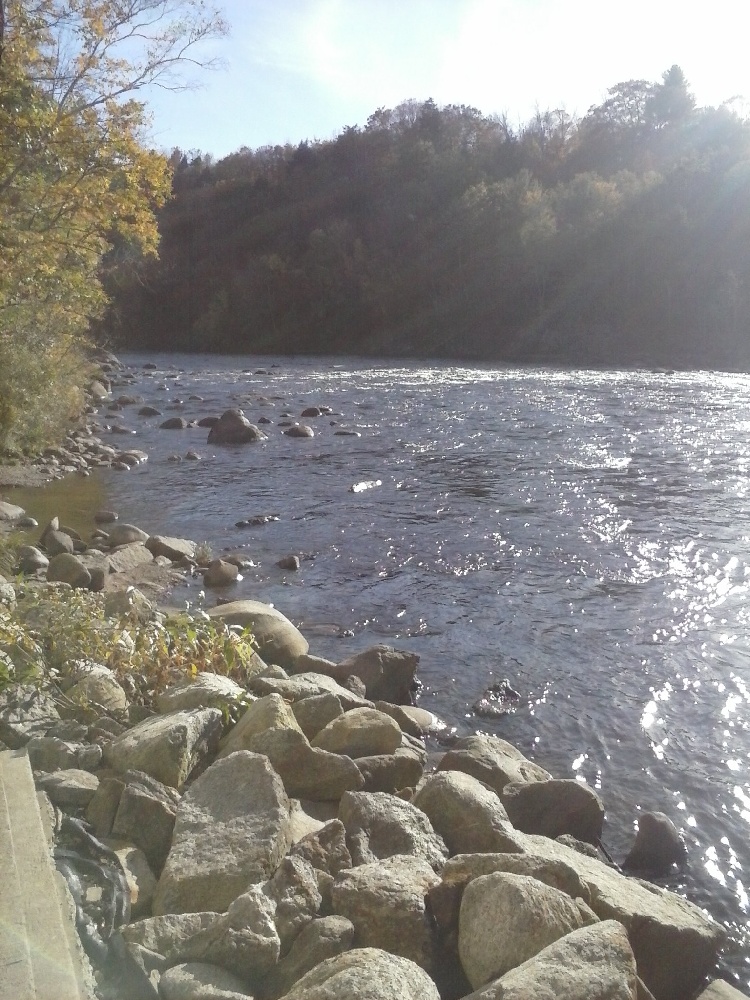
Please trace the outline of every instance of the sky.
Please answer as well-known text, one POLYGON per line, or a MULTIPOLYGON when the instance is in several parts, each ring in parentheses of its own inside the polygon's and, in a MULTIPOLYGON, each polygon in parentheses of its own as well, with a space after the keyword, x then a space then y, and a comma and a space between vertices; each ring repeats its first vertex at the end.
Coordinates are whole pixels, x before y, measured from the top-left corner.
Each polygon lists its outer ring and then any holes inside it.
POLYGON ((718 105, 734 97, 750 98, 750 62, 747 57, 750 10, 749 0, 626 0, 378 0, 215 0, 230 25, 230 36, 207 43, 202 55, 223 61, 223 68, 201 71, 192 78, 199 88, 175 93, 154 90, 143 95, 153 111, 152 141, 158 149, 208 152, 217 158, 241 148, 332 139, 346 126, 364 126, 371 112, 411 99, 471 105, 487 115, 505 113, 514 126, 528 121, 537 109, 563 108, 578 116, 605 99, 608 88, 625 79, 660 80, 663 72, 675 63, 680 65, 700 106, 718 105))

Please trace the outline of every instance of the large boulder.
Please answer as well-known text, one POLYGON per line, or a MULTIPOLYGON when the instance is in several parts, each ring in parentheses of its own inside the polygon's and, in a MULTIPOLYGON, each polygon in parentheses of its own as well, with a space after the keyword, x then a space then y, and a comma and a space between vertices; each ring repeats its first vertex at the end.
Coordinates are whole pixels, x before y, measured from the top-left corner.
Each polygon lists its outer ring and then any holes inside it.
POLYGON ((373 1000, 440 1000, 440 996, 434 983, 424 970, 409 960, 377 948, 363 948, 349 951, 322 962, 301 978, 285 996, 285 1000, 373 1000))
POLYGON ((248 420, 241 409, 233 408, 225 411, 218 420, 210 428, 207 440, 208 444, 239 444, 266 440, 267 436, 255 425, 248 420))
POLYGON ((350 920, 337 914, 315 919, 305 926, 294 941, 289 951, 270 971, 262 982, 261 996, 272 1000, 284 996, 303 975, 324 961, 349 950, 352 946, 355 929, 350 920))
POLYGON ((277 694, 272 694, 253 703, 229 733, 222 744, 219 756, 223 757, 239 749, 244 749, 267 756, 280 776, 289 796, 318 800, 338 800, 345 791, 363 787, 363 778, 353 761, 348 757, 313 748, 297 723, 289 705, 277 694))
POLYGON ((410 746, 403 746, 392 754, 383 754, 357 758, 356 764, 364 780, 364 791, 397 793, 407 788, 415 788, 422 778, 424 770, 424 756, 410 746))
POLYGON ((208 616, 213 620, 217 619, 227 624, 250 628, 260 655, 265 662, 277 664, 285 669, 292 668, 297 657, 307 652, 309 647, 307 641, 290 621, 272 606, 251 600, 241 600, 218 606, 207 611, 208 616))
POLYGON ((0 500, 0 522, 13 522, 17 521, 25 515, 25 510, 21 507, 6 501, 0 500))
MULTIPOLYGON (((51 695, 30 684, 10 685, 0 692, 0 740, 11 749, 20 749, 34 736, 43 736, 60 718, 54 699, 51 695)), ((40 663, 39 672, 43 671, 43 663, 40 663)), ((0 663, 3 651, 0 646, 0 663)))
POLYGON ((37 780, 37 786, 46 792, 53 804, 63 809, 72 810, 86 807, 94 796, 99 784, 99 780, 97 776, 87 771, 74 768, 60 770, 44 775, 37 780))
POLYGON ((715 963, 725 936, 724 930, 695 905, 673 893, 625 876, 602 862, 545 837, 518 833, 524 852, 549 859, 562 860, 576 871, 589 890, 591 907, 601 920, 616 919, 625 926, 638 965, 639 975, 657 1000, 680 1000, 693 994, 715 963))
POLYGON ((447 862, 443 870, 441 882, 429 891, 431 911, 440 929, 442 943, 457 952, 459 913, 465 887, 473 879, 499 871, 527 876, 561 891, 574 899, 581 898, 586 904, 590 902, 589 891, 576 872, 562 861, 554 861, 526 854, 508 853, 479 853, 456 855, 447 862))
POLYGON ((193 783, 183 797, 178 810, 172 846, 155 894, 154 913, 208 910, 224 911, 249 885, 262 882, 275 870, 291 844, 290 803, 279 777, 266 757, 245 751, 240 751, 216 762, 193 783))
POLYGON ((166 914, 134 921, 121 927, 120 934, 128 944, 134 944, 162 955, 168 960, 173 960, 180 952, 186 941, 202 930, 214 924, 219 914, 215 912, 198 912, 179 914, 166 914))
POLYGON ((341 753, 355 759, 380 754, 392 754, 401 745, 402 735, 401 730, 395 720, 373 708, 358 708, 347 712, 331 721, 312 741, 313 746, 334 753, 341 753))
POLYGON ((111 548, 115 548, 122 545, 134 543, 146 543, 150 536, 147 532, 129 523, 117 523, 112 525, 108 532, 108 543, 111 548))
POLYGON ((459 739, 453 748, 444 755, 438 766, 438 770, 457 770, 466 773, 483 782, 501 796, 504 786, 511 782, 551 781, 551 775, 538 765, 528 759, 508 742, 497 737, 485 735, 474 735, 459 739))
POLYGON ((564 833, 594 845, 601 837, 604 815, 604 807, 600 797, 587 785, 574 779, 564 779, 539 782, 510 782, 502 789, 502 802, 514 827, 526 833, 538 834, 554 839, 564 833))
POLYGON ((634 1000, 641 995, 638 989, 635 961, 624 929, 616 921, 604 921, 572 932, 556 941, 522 964, 513 969, 501 978, 464 998, 464 1000, 634 1000))
POLYGON ((411 960, 429 972, 435 968, 437 940, 434 922, 428 913, 425 902, 429 889, 440 881, 431 866, 420 857, 397 855, 343 871, 337 876, 332 889, 332 905, 334 912, 346 917, 354 924, 356 944, 360 947, 376 947, 411 960))
POLYGON ((250 679, 249 688, 254 694, 263 695, 277 692, 286 700, 295 704, 304 699, 327 694, 333 695, 338 699, 343 711, 349 711, 356 708, 373 707, 371 702, 341 685, 329 675, 312 672, 297 673, 291 677, 277 677, 257 675, 250 679))
POLYGON ((322 901, 313 870, 304 859, 286 857, 272 878, 262 885, 254 884, 232 903, 226 913, 219 916, 214 923, 187 941, 181 949, 182 957, 192 961, 206 961, 223 966, 255 985, 274 967, 280 956, 286 954, 301 931, 314 917, 322 901))
POLYGON ((367 698, 373 701, 381 700, 396 704, 411 704, 416 684, 416 674, 420 656, 410 652, 397 650, 385 645, 379 645, 363 651, 337 664, 334 677, 342 683, 350 674, 359 677, 365 685, 367 698))
POLYGON ((86 589, 90 587, 91 581, 91 573, 79 558, 71 552, 63 551, 51 557, 47 570, 46 578, 50 582, 60 582, 69 584, 73 589, 86 589))
POLYGON ((127 695, 111 671, 103 665, 92 663, 87 663, 75 672, 76 682, 64 692, 68 706, 83 708, 120 717, 127 711, 128 705, 127 695))
POLYGON ((261 885, 256 884, 251 886, 231 903, 226 913, 219 915, 211 925, 188 940, 180 949, 180 958, 189 962, 204 962, 219 965, 253 984, 271 970, 280 957, 280 941, 274 922, 275 907, 273 901, 265 894, 261 885))
POLYGON ((346 830, 340 819, 331 819, 320 828, 307 834, 294 844, 290 851, 290 855, 302 857, 315 869, 333 876, 352 867, 352 859, 346 843, 346 830))
POLYGON ((659 812, 642 812, 638 819, 638 830, 635 842, 623 864, 624 868, 636 871, 655 873, 667 873, 673 864, 683 862, 686 855, 686 848, 674 823, 666 814, 659 812))
POLYGON ((426 814, 411 804, 387 793, 346 792, 342 797, 339 808, 339 817, 346 830, 348 846, 355 866, 365 864, 397 855, 409 855, 423 859, 435 870, 440 870, 448 856, 448 850, 442 838, 436 834, 426 814))
POLYGON ((93 799, 88 811, 103 821, 110 800, 114 808, 109 831, 113 836, 129 841, 143 850, 152 870, 157 876, 161 873, 170 849, 180 797, 175 789, 142 772, 132 771, 125 775, 125 786, 118 789, 116 779, 106 779, 96 794, 101 796, 101 808, 96 807, 100 804, 93 799))
POLYGON ((142 566, 153 563, 153 554, 140 542, 133 542, 122 545, 111 551, 106 560, 106 566, 109 573, 126 573, 131 572, 142 566))
POLYGON ((219 966, 206 963, 182 963, 170 968, 161 975, 159 982, 159 993, 163 1000, 216 1000, 248 1000, 247 985, 246 981, 236 976, 219 966))
POLYGON ((147 719, 130 729, 107 745, 104 751, 105 762, 116 771, 123 773, 129 770, 140 770, 175 788, 181 788, 194 771, 205 764, 218 748, 223 726, 222 712, 216 707, 191 711, 175 712, 147 719))
POLYGON ((155 535, 149 537, 145 543, 146 548, 151 552, 154 557, 164 556, 173 561, 178 561, 184 558, 194 559, 196 550, 196 543, 191 540, 167 536, 155 535))
POLYGON ((451 854, 490 852, 512 852, 521 850, 520 842, 504 808, 497 795, 480 781, 468 774, 457 771, 437 772, 428 777, 413 799, 414 805, 428 816, 434 829, 442 836, 451 854))
POLYGON ((156 703, 159 713, 165 713, 211 707, 222 709, 240 704, 247 699, 246 690, 229 677, 203 670, 196 676, 173 685, 157 696, 156 703))
POLYGON ((326 692, 305 697, 292 704, 292 710, 299 725, 309 740, 313 740, 316 735, 330 722, 343 714, 342 704, 338 697, 331 693, 326 692))
POLYGON ((502 872, 496 872, 472 880, 465 888, 460 910, 458 947, 462 967, 469 981, 475 989, 501 976, 570 932, 597 921, 587 906, 579 905, 566 894, 531 877, 502 872))

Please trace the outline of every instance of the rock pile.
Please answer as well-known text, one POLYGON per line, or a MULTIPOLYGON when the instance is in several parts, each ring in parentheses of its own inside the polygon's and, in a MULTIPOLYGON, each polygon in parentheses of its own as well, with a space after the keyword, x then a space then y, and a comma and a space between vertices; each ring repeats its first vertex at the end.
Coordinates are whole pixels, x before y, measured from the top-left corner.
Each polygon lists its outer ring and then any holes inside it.
POLYGON ((109 935, 101 974, 104 997, 335 1000, 359 996, 374 1000, 507 1000, 513 998, 680 1000, 696 995, 716 961, 724 934, 702 910, 675 894, 631 878, 595 855, 604 808, 596 793, 579 782, 558 781, 502 739, 485 735, 461 739, 429 773, 424 740, 430 716, 409 704, 418 657, 381 645, 337 664, 309 655, 307 642, 291 622, 272 607, 249 601, 218 606, 210 615, 254 629, 259 653, 244 685, 204 672, 163 692, 154 712, 136 711, 104 668, 82 670, 80 701, 68 694, 65 710, 41 690, 7 689, 0 698, 0 736, 9 747, 27 746, 39 786, 106 856, 116 855, 127 885, 130 917, 109 935))

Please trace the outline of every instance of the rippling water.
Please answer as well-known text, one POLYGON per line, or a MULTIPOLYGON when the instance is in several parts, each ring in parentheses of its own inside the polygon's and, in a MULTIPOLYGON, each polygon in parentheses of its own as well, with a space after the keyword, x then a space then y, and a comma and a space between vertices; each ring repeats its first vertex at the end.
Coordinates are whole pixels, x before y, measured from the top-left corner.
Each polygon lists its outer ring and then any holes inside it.
POLYGON ((750 610, 750 377, 724 374, 576 371, 375 364, 342 359, 306 360, 154 356, 159 369, 151 378, 139 371, 138 391, 144 400, 193 418, 241 404, 250 418, 271 417, 267 443, 229 448, 207 447, 205 430, 158 431, 161 418, 142 419, 129 407, 123 417, 152 459, 129 474, 105 472, 102 483, 122 517, 152 531, 208 540, 215 551, 241 549, 255 564, 231 593, 269 601, 302 626, 314 653, 339 659, 376 642, 388 642, 421 654, 422 702, 460 733, 479 730, 507 738, 559 777, 578 777, 599 790, 608 809, 604 840, 617 859, 627 853, 638 809, 664 810, 683 832, 690 851, 688 869, 668 882, 728 926, 732 938, 723 969, 743 985, 750 981, 750 937, 747 926, 750 873, 750 610), (515 712, 493 721, 476 717, 471 707, 489 684, 507 677, 522 698, 515 712), (316 403, 333 407, 334 416, 313 418, 314 440, 289 439, 276 425, 282 415, 316 403), (289 552, 304 557, 299 573, 284 573, 274 564, 289 552), (280 519, 262 527, 237 529, 236 520, 271 513, 280 519), (166 460, 193 447, 203 454, 202 462, 166 460), (357 429, 362 437, 333 436, 341 428, 357 429))

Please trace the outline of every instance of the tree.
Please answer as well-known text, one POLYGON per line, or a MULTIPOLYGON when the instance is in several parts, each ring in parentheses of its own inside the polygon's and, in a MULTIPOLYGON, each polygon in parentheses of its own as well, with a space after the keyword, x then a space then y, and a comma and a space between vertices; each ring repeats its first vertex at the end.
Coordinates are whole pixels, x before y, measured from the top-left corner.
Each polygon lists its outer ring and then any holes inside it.
POLYGON ((695 106, 695 99, 688 89, 688 84, 682 69, 676 64, 662 74, 662 83, 654 86, 647 110, 648 119, 655 128, 659 129, 680 124, 693 113, 695 106))
POLYGON ((105 302, 99 270, 105 254, 115 246, 154 255, 159 240, 154 212, 168 196, 170 172, 165 158, 147 148, 148 115, 144 103, 135 97, 147 86, 180 88, 179 67, 198 63, 192 52, 197 44, 227 30, 218 13, 196 0, 9 0, 4 4, 4 30, 0 84, 0 443, 30 443, 34 434, 44 437, 60 414, 54 413, 49 400, 74 404, 69 392, 51 389, 69 368, 71 386, 78 361, 76 346, 105 302), (44 414, 36 421, 29 418, 38 409, 44 414))

